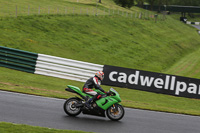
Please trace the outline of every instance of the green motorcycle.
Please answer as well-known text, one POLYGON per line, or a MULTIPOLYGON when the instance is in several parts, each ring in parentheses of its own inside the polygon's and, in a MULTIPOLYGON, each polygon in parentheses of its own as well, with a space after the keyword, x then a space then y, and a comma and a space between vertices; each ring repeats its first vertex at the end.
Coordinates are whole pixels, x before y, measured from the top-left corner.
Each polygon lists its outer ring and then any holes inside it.
POLYGON ((121 99, 117 91, 115 91, 112 87, 110 90, 108 94, 106 94, 102 92, 99 90, 94 90, 98 93, 102 95, 102 97, 96 101, 91 103, 91 108, 87 108, 86 104, 85 106, 85 101, 92 97, 91 95, 84 93, 77 87, 70 85, 69 84, 65 90, 70 92, 78 94, 81 98, 77 97, 73 97, 66 100, 64 104, 64 111, 70 116, 76 116, 80 114, 81 112, 84 114, 94 115, 97 116, 106 117, 105 112, 106 112, 108 118, 114 121, 117 121, 123 118, 125 112, 123 106, 118 103, 121 102, 121 99))

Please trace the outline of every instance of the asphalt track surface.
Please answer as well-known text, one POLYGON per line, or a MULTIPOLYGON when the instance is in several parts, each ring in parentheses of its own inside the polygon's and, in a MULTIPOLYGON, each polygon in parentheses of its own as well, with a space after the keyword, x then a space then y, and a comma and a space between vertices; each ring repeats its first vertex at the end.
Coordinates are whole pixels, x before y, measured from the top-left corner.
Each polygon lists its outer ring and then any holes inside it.
POLYGON ((103 133, 200 133, 200 117, 196 116, 183 115, 177 114, 168 113, 151 111, 134 109, 125 108, 125 114, 124 118, 120 121, 116 122, 112 121, 107 118, 98 117, 94 116, 80 114, 79 116, 75 117, 70 117, 66 115, 63 109, 63 105, 66 100, 53 98, 48 98, 37 96, 8 92, 4 91, 0 91, 0 121, 37 126, 60 129, 78 130, 94 132, 103 133))
POLYGON ((198 29, 199 31, 200 29, 200 25, 191 25, 194 27, 198 29))

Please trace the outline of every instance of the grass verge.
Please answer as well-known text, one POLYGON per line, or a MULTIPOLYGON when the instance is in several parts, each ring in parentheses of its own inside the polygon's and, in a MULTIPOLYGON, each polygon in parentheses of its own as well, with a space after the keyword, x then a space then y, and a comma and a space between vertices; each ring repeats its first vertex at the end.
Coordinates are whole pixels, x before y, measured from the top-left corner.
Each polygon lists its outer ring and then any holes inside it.
POLYGON ((200 72, 200 55, 199 57, 200 53, 200 49, 197 49, 197 50, 189 54, 183 58, 179 61, 177 62, 166 71, 165 71, 166 73, 178 75, 183 76, 195 78, 199 78, 200 72))
POLYGON ((21 124, 15 124, 3 122, 0 122, 0 132, 3 133, 92 133, 90 132, 78 131, 66 130, 62 130, 47 128, 42 127, 32 126, 21 124))

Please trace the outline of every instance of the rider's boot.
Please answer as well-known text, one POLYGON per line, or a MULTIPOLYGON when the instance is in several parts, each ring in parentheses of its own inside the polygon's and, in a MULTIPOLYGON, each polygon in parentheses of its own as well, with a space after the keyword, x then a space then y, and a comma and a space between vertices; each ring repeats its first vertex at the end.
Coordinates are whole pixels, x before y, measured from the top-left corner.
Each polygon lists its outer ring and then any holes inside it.
POLYGON ((94 98, 89 98, 86 102, 85 104, 87 108, 91 109, 91 106, 90 105, 93 99, 94 98))
POLYGON ((94 102, 102 96, 98 94, 97 94, 91 98, 87 100, 85 104, 86 104, 86 108, 87 106, 90 110, 91 108, 92 110, 91 103, 94 102))

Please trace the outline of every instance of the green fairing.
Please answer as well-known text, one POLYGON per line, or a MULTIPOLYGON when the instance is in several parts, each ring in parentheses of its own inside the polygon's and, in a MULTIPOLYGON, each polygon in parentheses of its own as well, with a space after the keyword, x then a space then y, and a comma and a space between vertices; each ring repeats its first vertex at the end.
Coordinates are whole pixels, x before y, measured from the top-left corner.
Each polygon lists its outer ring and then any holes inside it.
MULTIPOLYGON (((66 86, 72 89, 81 95, 85 96, 89 96, 90 98, 94 97, 90 95, 82 92, 78 87, 70 85, 66 86)), ((106 94, 102 92, 101 91, 96 89, 97 90, 93 90, 100 94, 106 94)))
POLYGON ((114 97, 112 96, 107 96, 109 97, 102 98, 96 101, 97 105, 101 108, 105 110, 106 110, 111 106, 116 103, 118 103, 118 101, 111 97, 114 97), (106 102, 107 99, 108 102, 106 102), (106 104, 105 105, 105 103, 106 103, 106 104))
MULTIPOLYGON (((106 110, 111 106, 116 103, 121 102, 121 99, 118 93, 112 90, 109 91, 111 91, 116 94, 112 96, 108 96, 100 99, 96 101, 97 105, 101 108, 105 110, 106 110)), ((78 87, 70 85, 67 86, 72 89, 78 93, 83 96, 89 96, 90 98, 93 97, 93 96, 83 93, 78 87)), ((106 94, 104 93, 99 90, 93 90, 101 94, 106 94)))
POLYGON ((83 93, 78 87, 70 85, 66 86, 72 89, 78 93, 83 96, 87 96, 87 94, 83 93))
POLYGON ((106 94, 101 91, 97 89, 93 90, 100 94, 106 94))

